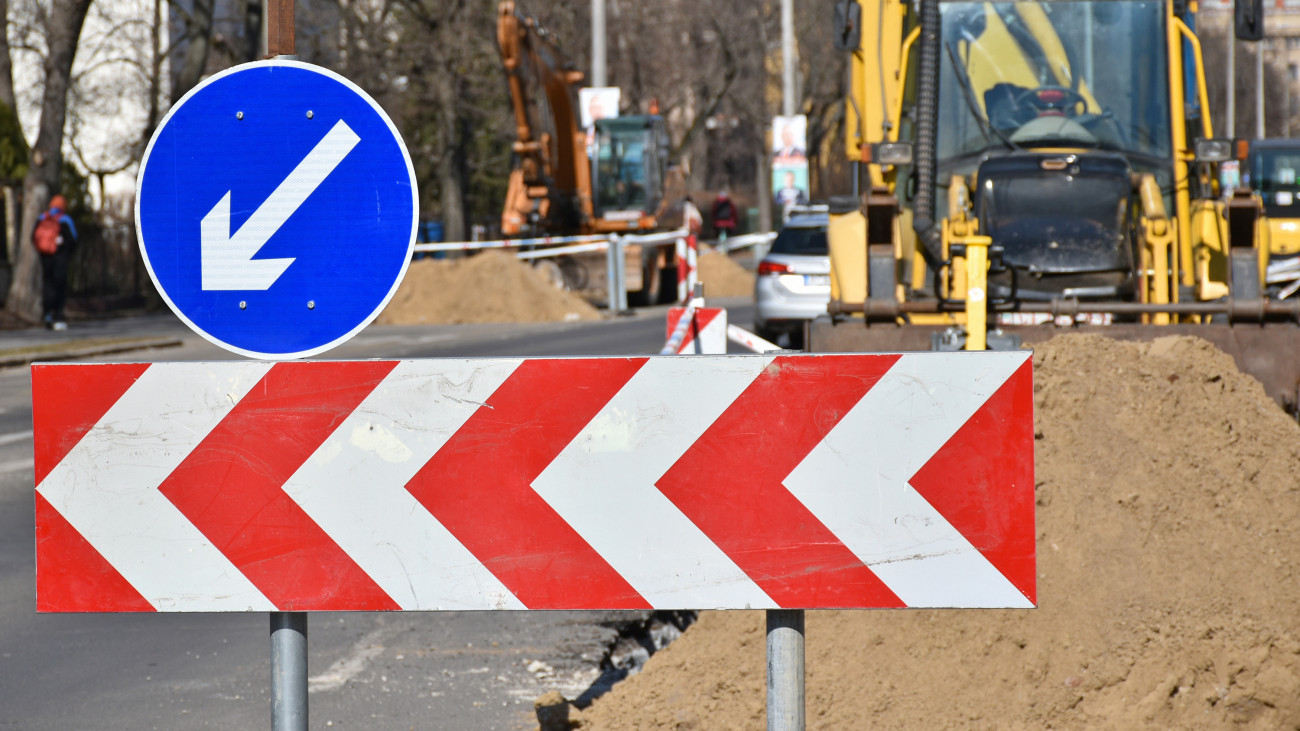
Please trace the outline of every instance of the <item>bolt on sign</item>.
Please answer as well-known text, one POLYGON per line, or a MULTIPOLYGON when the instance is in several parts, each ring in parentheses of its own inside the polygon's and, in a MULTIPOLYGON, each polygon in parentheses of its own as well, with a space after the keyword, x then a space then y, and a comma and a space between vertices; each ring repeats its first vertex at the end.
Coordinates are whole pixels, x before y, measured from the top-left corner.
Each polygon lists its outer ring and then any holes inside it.
POLYGON ((42 364, 33 367, 36 476, 38 609, 45 612, 730 608, 1031 607, 1036 603, 1031 361, 1023 352, 815 355, 116 364, 42 364))

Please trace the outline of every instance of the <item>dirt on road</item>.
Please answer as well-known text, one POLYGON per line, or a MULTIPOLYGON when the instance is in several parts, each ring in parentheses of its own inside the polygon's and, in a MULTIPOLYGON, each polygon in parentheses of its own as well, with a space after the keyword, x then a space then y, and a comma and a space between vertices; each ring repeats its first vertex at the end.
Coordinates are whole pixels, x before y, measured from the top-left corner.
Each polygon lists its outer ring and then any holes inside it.
POLYGON ((472 256, 449 259, 423 259, 412 262, 398 291, 376 321, 381 324, 454 324, 500 322, 543 322, 600 319, 601 315, 590 303, 575 294, 557 288, 540 272, 510 255, 499 251, 486 251, 472 256))
MULTIPOLYGON (((1036 488, 1039 609, 1018 611, 814 611, 807 614, 807 712, 809 729, 1143 729, 1275 729, 1300 727, 1300 467, 1300 429, 1226 356, 1204 341, 1178 336, 1138 345, 1089 336, 1062 336, 1038 347, 1035 356, 1036 488)), ((726 730, 765 727, 765 640, 763 612, 710 612, 630 678, 576 717, 581 729, 726 730)))

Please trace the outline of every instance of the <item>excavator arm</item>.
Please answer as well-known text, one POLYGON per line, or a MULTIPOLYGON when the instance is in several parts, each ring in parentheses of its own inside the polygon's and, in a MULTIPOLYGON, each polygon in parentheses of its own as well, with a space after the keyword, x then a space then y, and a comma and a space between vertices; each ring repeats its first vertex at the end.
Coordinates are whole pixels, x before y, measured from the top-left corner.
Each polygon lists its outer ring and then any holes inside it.
POLYGON ((579 128, 576 94, 584 73, 573 68, 552 36, 533 18, 522 14, 511 0, 498 5, 497 41, 507 79, 516 127, 515 158, 502 217, 502 231, 507 236, 533 232, 560 234, 577 233, 591 217, 590 168, 584 132, 579 128))

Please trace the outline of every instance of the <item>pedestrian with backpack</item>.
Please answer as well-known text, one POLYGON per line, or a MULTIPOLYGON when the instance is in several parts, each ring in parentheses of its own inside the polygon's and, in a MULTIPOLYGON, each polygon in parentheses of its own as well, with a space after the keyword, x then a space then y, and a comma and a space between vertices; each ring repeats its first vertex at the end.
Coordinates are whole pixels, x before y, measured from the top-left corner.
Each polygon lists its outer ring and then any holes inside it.
POLYGON ((66 302, 69 263, 77 242, 75 225, 72 219, 66 212, 66 199, 61 195, 55 194, 50 200, 48 209, 40 215, 33 230, 32 241, 40 257, 43 278, 42 287, 43 320, 46 327, 55 330, 67 330, 67 324, 64 318, 64 310, 66 302))

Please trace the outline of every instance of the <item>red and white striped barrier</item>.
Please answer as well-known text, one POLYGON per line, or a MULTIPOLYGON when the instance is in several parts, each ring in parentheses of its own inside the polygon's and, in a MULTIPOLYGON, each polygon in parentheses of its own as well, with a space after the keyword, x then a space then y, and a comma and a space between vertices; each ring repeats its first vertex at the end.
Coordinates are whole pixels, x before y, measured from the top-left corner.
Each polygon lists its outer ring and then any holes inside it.
POLYGON ((694 234, 676 240, 677 281, 677 301, 684 304, 694 291, 698 280, 698 241, 694 234))
POLYGON ((1029 607, 1035 602, 1032 382, 1029 352, 1011 352, 703 357, 35 365, 33 369, 38 610, 45 612, 904 607, 1029 607))
POLYGON ((781 347, 749 331, 734 325, 728 325, 726 329, 726 338, 756 353, 766 353, 783 350, 781 347))
POLYGON ((727 353, 727 311, 722 308, 694 307, 670 307, 667 317, 667 341, 660 355, 677 354, 722 355, 727 353))
MULTIPOLYGON (((421 253, 531 247, 550 247, 518 252, 516 256, 522 259, 531 259, 590 251, 606 250, 617 234, 591 234, 570 236, 462 242, 442 242, 418 243, 413 246, 414 253, 421 253)), ((642 235, 621 235, 622 240, 627 244, 636 244, 644 246, 656 246, 672 244, 680 237, 686 234, 684 230, 642 235)))
POLYGON ((715 249, 720 252, 725 253, 754 246, 760 244, 765 244, 774 240, 777 234, 773 232, 746 234, 727 238, 726 241, 720 241, 715 244, 715 249))

